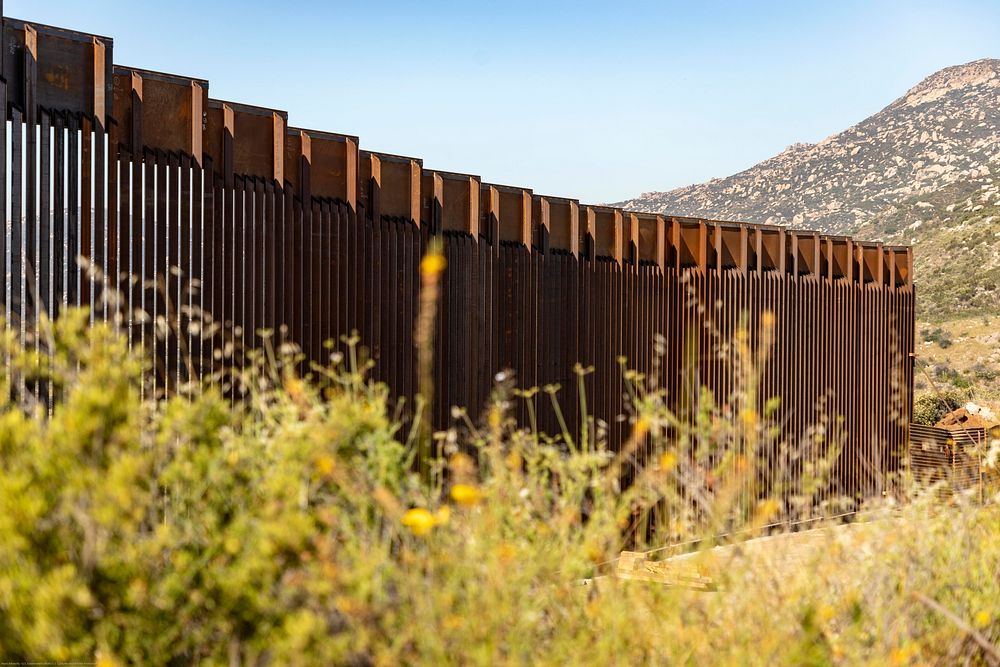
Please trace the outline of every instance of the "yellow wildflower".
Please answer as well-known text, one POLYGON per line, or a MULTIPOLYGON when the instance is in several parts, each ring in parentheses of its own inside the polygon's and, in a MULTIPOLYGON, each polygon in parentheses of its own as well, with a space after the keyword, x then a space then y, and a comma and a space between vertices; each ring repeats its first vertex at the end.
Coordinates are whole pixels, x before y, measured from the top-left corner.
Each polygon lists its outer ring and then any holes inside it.
POLYGON ((445 630, 456 630, 462 627, 463 623, 463 620, 461 616, 454 614, 449 614, 442 619, 442 625, 445 630))
POLYGON ((488 424, 492 430, 496 430, 500 428, 502 415, 501 410, 494 408, 489 411, 488 416, 488 424))
POLYGON ((505 542, 495 547, 495 555, 500 562, 505 564, 510 562, 517 556, 517 548, 509 543, 505 542))
POLYGON ((449 466, 453 474, 458 478, 466 478, 474 473, 475 469, 475 463, 471 457, 464 453, 460 452, 451 456, 449 460, 449 466))
POLYGON ((227 553, 234 555, 240 551, 241 544, 239 540, 234 536, 230 536, 225 539, 224 544, 224 548, 227 553))
POLYGON ((428 277, 436 275, 440 273, 446 268, 447 262, 444 256, 436 253, 426 255, 421 261, 420 266, 421 274, 428 277))
POLYGON ((989 611, 985 610, 981 610, 976 614, 974 619, 976 626, 981 628, 985 627, 989 625, 991 621, 991 615, 989 611))
POLYGON ((113 656, 102 651, 98 651, 95 664, 98 667, 119 667, 120 664, 113 656))
POLYGON ((770 521, 780 511, 781 507, 780 503, 774 499, 768 499, 761 502, 757 507, 754 520, 755 524, 763 525, 770 521))
POLYGON ((404 513, 401 520, 402 525, 406 526, 415 535, 421 536, 429 534, 434 527, 436 522, 433 514, 425 508, 412 508, 404 513))
POLYGON ((641 417, 634 423, 633 438, 637 440, 642 438, 649 432, 650 426, 650 422, 646 417, 641 417))
POLYGON ((660 458, 660 466, 663 471, 668 472, 674 469, 677 463, 677 456, 675 452, 671 451, 667 451, 662 454, 660 458))
POLYGON ((301 379, 293 376, 288 376, 285 381, 285 389, 294 400, 298 401, 302 399, 304 394, 305 389, 304 384, 301 379))
POLYGON ((323 454, 316 458, 315 464, 317 469, 322 476, 329 477, 333 472, 336 466, 336 462, 334 458, 328 454, 323 454))
POLYGON ((477 487, 465 484, 455 484, 451 489, 450 496, 457 503, 464 506, 471 506, 476 504, 482 499, 482 493, 477 487))
POLYGON ((899 666, 910 664, 916 653, 915 646, 908 644, 903 646, 894 648, 890 652, 890 665, 899 666))

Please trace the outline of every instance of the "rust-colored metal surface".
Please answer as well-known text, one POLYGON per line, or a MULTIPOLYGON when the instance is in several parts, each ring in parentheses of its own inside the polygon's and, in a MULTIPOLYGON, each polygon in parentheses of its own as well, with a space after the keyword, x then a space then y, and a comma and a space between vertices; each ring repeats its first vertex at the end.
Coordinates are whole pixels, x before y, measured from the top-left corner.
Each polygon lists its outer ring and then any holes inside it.
MULTIPOLYGON (((757 413, 773 412, 777 445, 758 453, 762 470, 745 491, 810 498, 815 508, 834 498, 846 499, 848 511, 866 498, 885 494, 906 455, 911 404, 914 301, 911 250, 796 229, 637 213, 485 182, 476 175, 430 170, 420 159, 361 150, 358 137, 289 126, 285 112, 210 98, 208 81, 112 64, 112 39, 5 18, 1 92, 7 111, 0 195, 9 215, 0 253, 5 269, 3 312, 20 337, 30 337, 42 312, 56 314, 67 304, 88 305, 94 318, 110 318, 154 364, 153 391, 171 391, 211 369, 244 363, 247 353, 278 332, 300 345, 307 360, 325 363, 331 351, 323 343, 355 331, 379 378, 407 413, 416 389, 414 334, 421 257, 432 237, 441 238, 447 260, 437 324, 433 418, 438 429, 452 424, 451 406, 465 406, 474 418, 487 401, 497 372, 509 368, 520 387, 546 386, 561 401, 561 419, 544 390, 517 402, 518 417, 549 433, 580 439, 582 410, 593 416, 586 433, 618 449, 629 438, 628 387, 621 360, 662 391, 681 423, 695 425, 709 397, 722 414, 739 423, 737 398, 750 390, 737 351, 761 347, 763 330, 773 339, 752 398, 757 413), (804 479, 830 461, 829 482, 820 490, 804 488, 804 479), (201 312, 214 318, 201 327, 201 312)), ((630 454, 630 470, 640 469, 653 459, 647 446, 630 454)))
POLYGON ((936 488, 941 493, 970 493, 983 501, 988 489, 996 488, 997 478, 985 464, 984 460, 990 441, 998 435, 998 429, 977 427, 954 429, 912 424, 910 428, 909 464, 910 473, 917 484, 926 487, 936 488))

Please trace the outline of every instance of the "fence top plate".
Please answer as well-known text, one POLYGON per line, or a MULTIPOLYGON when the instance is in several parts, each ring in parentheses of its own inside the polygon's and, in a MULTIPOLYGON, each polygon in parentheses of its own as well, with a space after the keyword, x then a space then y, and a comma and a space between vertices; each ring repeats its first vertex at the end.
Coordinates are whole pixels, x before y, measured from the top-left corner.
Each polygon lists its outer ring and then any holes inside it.
POLYGON ((455 180, 460 180, 464 181, 469 179, 473 179, 481 182, 481 176, 459 172, 445 171, 434 169, 427 169, 428 172, 439 176, 444 179, 455 180))
POLYGON ((483 182, 483 186, 488 186, 496 188, 499 192, 515 194, 527 193, 528 194, 533 194, 533 190, 529 188, 493 183, 483 182))
POLYGON ((83 43, 90 43, 95 39, 99 40, 104 43, 107 48, 113 46, 113 38, 107 36, 90 33, 86 33, 35 22, 4 16, 3 21, 5 26, 9 26, 15 29, 23 29, 26 25, 32 28, 40 34, 57 37, 68 40, 83 43))
POLYGON ((196 83, 207 90, 210 82, 206 79, 178 75, 124 65, 115 64, 112 72, 116 75, 125 75, 134 73, 145 79, 155 80, 178 85, 187 85, 192 83, 196 83))
POLYGON ((609 213, 614 213, 616 212, 624 214, 626 212, 622 209, 616 207, 603 204, 580 204, 581 207, 586 207, 598 212, 609 213))
POLYGON ((368 150, 361 150, 360 153, 363 156, 371 155, 377 158, 381 161, 403 163, 415 162, 423 168, 423 159, 419 158, 394 154, 368 150))
POLYGON ((228 106, 237 112, 253 115, 268 116, 275 114, 281 117, 287 122, 288 112, 272 108, 233 102, 225 100, 213 98, 208 98, 208 108, 213 109, 218 109, 224 106, 228 106))
POLYGON ((547 195, 543 194, 534 194, 534 196, 545 200, 551 204, 579 204, 579 200, 574 198, 547 195))
POLYGON ((354 135, 330 132, 305 128, 289 126, 287 129, 288 134, 292 134, 303 133, 314 139, 321 139, 338 142, 352 141, 357 145, 359 141, 359 137, 354 135))

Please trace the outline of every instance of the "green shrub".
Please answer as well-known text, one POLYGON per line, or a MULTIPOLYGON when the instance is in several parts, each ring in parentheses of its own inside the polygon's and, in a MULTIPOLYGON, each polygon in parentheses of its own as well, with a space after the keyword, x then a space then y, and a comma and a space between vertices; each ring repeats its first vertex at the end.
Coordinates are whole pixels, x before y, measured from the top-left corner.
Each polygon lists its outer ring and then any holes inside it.
POLYGON ((925 329, 921 331, 921 335, 924 341, 937 343, 942 349, 946 349, 951 346, 953 342, 949 334, 940 327, 937 327, 933 329, 925 329))
POLYGON ((950 412, 965 405, 968 400, 968 392, 955 388, 946 388, 940 391, 931 390, 917 395, 914 399, 912 419, 914 423, 926 425, 934 425, 950 412))

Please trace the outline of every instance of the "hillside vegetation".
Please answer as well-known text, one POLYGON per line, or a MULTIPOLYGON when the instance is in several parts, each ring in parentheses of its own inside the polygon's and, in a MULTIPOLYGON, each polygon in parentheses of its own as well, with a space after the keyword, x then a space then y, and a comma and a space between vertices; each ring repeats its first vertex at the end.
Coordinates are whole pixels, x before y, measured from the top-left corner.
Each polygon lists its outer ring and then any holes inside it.
POLYGON ((935 72, 874 115, 815 144, 800 143, 737 174, 668 191, 647 193, 620 204, 627 208, 677 215, 776 223, 913 247, 917 313, 917 392, 937 394, 945 390, 1000 410, 996 382, 1000 345, 989 324, 1000 310, 1000 59, 983 59, 935 72))
MULTIPOLYGON (((831 532, 815 555, 780 566, 739 549, 695 555, 695 567, 718 585, 715 593, 609 578, 631 518, 658 497, 691 534, 713 534, 739 516, 749 538, 779 509, 770 499, 748 508, 726 504, 724 489, 708 511, 693 515, 670 489, 728 441, 717 425, 667 441, 663 434, 672 419, 652 392, 639 391, 632 415, 633 438, 651 437, 659 451, 638 493, 618 488, 620 457, 600 449, 590 451, 522 429, 511 420, 512 387, 500 384, 480 423, 456 411, 459 427, 435 437, 440 454, 425 477, 412 472, 413 443, 386 412, 386 388, 366 382, 359 371, 336 363, 303 383, 290 359, 261 362, 252 376, 253 400, 234 404, 212 390, 159 402, 140 398, 140 365, 106 327, 85 328, 81 313, 69 313, 52 334, 52 362, 4 339, 14 370, 2 376, 0 419, 0 656, 7 661, 94 661, 101 665, 691 664, 806 665, 843 664, 996 664, 1000 637, 1000 514, 996 508, 917 498, 906 507, 872 506, 873 520, 847 533, 831 532), (53 394, 51 415, 32 397, 42 390, 53 394)), ((746 460, 722 455, 713 473, 753 474, 746 460)), ((767 428, 766 419, 744 411, 744 424, 767 428)))
POLYGON ((889 244, 913 245, 915 277, 918 291, 918 318, 929 323, 977 314, 986 316, 1000 313, 1000 199, 991 196, 978 185, 962 182, 934 192, 904 199, 890 211, 877 216, 858 229, 859 238, 878 238, 889 244))
POLYGON ((903 200, 893 211, 878 216, 858 231, 859 235, 884 239, 886 243, 912 245, 917 289, 916 386, 917 394, 948 394, 947 409, 953 409, 970 400, 995 410, 1000 409, 1000 335, 997 331, 1000 311, 1000 202, 981 186, 957 183, 939 191, 903 200))

